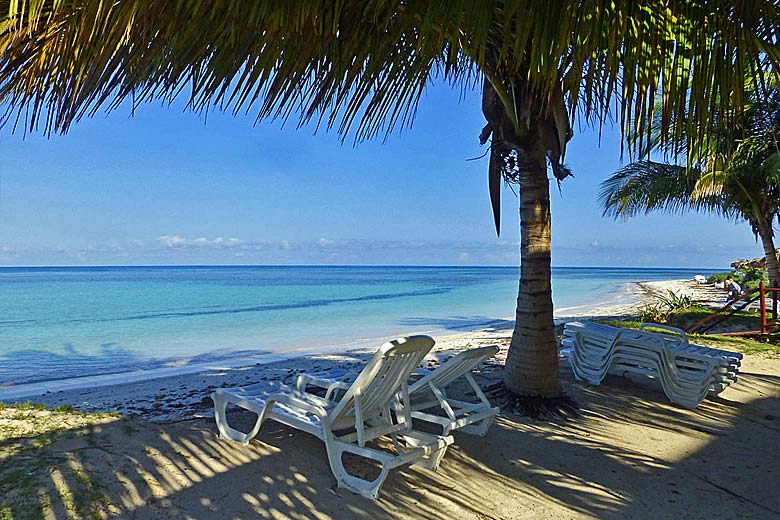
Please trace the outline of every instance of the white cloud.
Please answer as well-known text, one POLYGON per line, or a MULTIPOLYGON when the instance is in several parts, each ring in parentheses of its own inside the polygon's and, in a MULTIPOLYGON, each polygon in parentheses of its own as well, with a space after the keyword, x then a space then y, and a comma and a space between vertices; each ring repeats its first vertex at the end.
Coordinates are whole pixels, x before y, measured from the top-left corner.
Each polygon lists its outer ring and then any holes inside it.
MULTIPOLYGON (((54 247, 32 247, 22 244, 0 243, 0 265, 76 265, 173 264, 180 263, 215 264, 232 263, 255 264, 359 264, 452 265, 458 264, 514 266, 518 265, 519 243, 504 239, 495 241, 467 242, 412 240, 384 240, 329 238, 299 241, 289 239, 243 241, 234 237, 211 237, 200 234, 183 235, 173 234, 138 243, 131 240, 117 242, 114 236, 107 243, 59 244, 54 247)), ((553 265, 564 266, 664 266, 725 267, 736 258, 752 258, 760 255, 760 245, 749 249, 739 245, 705 246, 695 243, 674 249, 662 248, 662 244, 634 245, 614 244, 598 236, 598 246, 594 247, 595 236, 576 243, 556 243, 553 248, 553 265)))
POLYGON ((179 235, 162 235, 157 240, 163 245, 169 248, 212 248, 216 249, 229 248, 236 248, 242 245, 243 242, 239 239, 233 237, 229 238, 219 237, 212 239, 205 237, 199 237, 192 239, 188 239, 179 235))
POLYGON ((185 238, 178 235, 164 235, 157 238, 161 243, 167 247, 172 248, 180 248, 186 246, 187 242, 185 238))

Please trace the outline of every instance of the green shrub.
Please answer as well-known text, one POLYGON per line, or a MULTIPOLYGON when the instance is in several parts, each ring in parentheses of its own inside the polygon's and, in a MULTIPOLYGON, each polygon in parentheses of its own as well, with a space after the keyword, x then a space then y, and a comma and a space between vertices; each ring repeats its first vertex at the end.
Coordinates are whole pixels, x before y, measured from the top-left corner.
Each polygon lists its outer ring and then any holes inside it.
POLYGON ((668 316, 668 312, 663 309, 658 305, 647 305, 640 311, 640 321, 644 323, 665 323, 668 316))
POLYGON ((707 283, 723 283, 728 275, 731 275, 744 291, 746 291, 758 288, 759 284, 762 280, 767 284, 768 282, 768 276, 766 272, 758 269, 747 268, 747 269, 740 271, 735 271, 712 274, 707 279, 707 283))
POLYGON ((649 323, 666 323, 672 313, 686 310, 691 308, 694 304, 689 295, 679 295, 669 289, 667 296, 658 296, 656 305, 646 305, 640 312, 640 318, 642 322, 649 323))
POLYGON ((679 295, 671 290, 668 291, 668 296, 664 297, 658 297, 659 302, 669 311, 674 311, 687 309, 693 306, 693 301, 689 295, 679 295))
POLYGON ((725 280, 728 275, 736 276, 735 272, 731 271, 726 272, 718 273, 709 276, 707 279, 707 283, 721 283, 725 280))
POLYGON ((763 271, 755 269, 747 269, 741 272, 742 274, 738 281, 744 291, 756 289, 758 288, 761 281, 768 285, 768 275, 763 271))

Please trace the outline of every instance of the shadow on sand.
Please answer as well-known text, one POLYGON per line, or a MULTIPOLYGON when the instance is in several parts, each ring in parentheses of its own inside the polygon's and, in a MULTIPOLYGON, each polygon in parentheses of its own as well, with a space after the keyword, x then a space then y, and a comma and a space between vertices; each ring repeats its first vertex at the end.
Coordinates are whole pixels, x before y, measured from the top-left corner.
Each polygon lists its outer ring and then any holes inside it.
MULTIPOLYGON (((568 422, 536 422, 502 414, 485 439, 459 434, 437 473, 408 466, 392 472, 376 502, 336 489, 320 440, 272 422, 248 446, 238 446, 217 438, 213 421, 199 420, 160 425, 129 417, 112 419, 104 424, 67 429, 53 436, 4 434, 0 441, 0 515, 10 513, 11 518, 36 518, 49 509, 57 519, 72 516, 143 518, 424 518, 448 520, 455 518, 524 518, 588 516, 603 518, 780 518, 780 505, 777 493, 777 447, 780 443, 780 400, 776 393, 780 376, 746 373, 731 397, 705 401, 696 411, 671 406, 652 382, 611 377, 598 387, 582 386, 564 375, 567 392, 580 402, 583 416, 568 422), (25 498, 14 493, 21 489, 36 490, 25 498)), ((235 414, 235 420, 249 424, 250 415, 235 414)), ((352 468, 359 473, 371 471, 360 463, 352 468)))
POLYGON ((458 331, 470 331, 479 328, 494 332, 510 330, 514 327, 514 321, 510 320, 489 318, 485 316, 455 316, 448 318, 409 318, 401 320, 399 324, 414 328, 426 328, 430 327, 438 329, 458 331))

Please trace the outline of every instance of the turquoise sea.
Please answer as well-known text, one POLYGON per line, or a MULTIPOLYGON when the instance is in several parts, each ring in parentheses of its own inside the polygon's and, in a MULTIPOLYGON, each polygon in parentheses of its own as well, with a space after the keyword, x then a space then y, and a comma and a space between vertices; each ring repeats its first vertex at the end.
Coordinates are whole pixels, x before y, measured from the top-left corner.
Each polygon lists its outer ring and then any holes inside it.
MULTIPOLYGON (((515 267, 462 267, 206 266, 202 267, 84 267, 0 268, 0 387, 42 381, 169 367, 188 367, 204 362, 237 362, 237 358, 334 347, 345 348, 412 332, 437 332, 466 329, 513 315, 520 271, 515 267)), ((629 299, 628 282, 688 278, 711 270, 674 269, 553 268, 554 299, 557 310, 607 302, 620 303, 629 299)))

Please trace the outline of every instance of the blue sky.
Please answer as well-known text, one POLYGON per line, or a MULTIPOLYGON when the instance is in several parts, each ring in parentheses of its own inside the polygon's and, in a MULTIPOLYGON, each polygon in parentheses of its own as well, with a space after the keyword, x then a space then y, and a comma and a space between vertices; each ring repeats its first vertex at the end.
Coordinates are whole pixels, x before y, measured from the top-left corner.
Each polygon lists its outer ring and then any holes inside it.
MULTIPOLYGON (((507 188, 503 194, 502 237, 495 237, 486 184, 486 159, 468 160, 484 154, 477 137, 484 123, 477 91, 463 96, 446 85, 430 86, 423 97, 413 128, 393 135, 384 143, 379 139, 353 146, 335 134, 278 122, 254 123, 254 118, 210 113, 207 118, 183 111, 180 104, 168 109, 157 104, 143 105, 132 118, 128 107, 81 121, 65 136, 24 135, 5 126, 0 132, 0 265, 277 264, 420 264, 515 265, 518 259, 517 197, 507 188)), ((621 166, 618 130, 605 127, 599 147, 598 131, 578 128, 566 156, 576 177, 563 183, 562 195, 553 188, 553 266, 726 267, 734 259, 762 255, 747 224, 705 215, 650 215, 623 222, 604 219, 595 201, 599 183, 621 166)))

